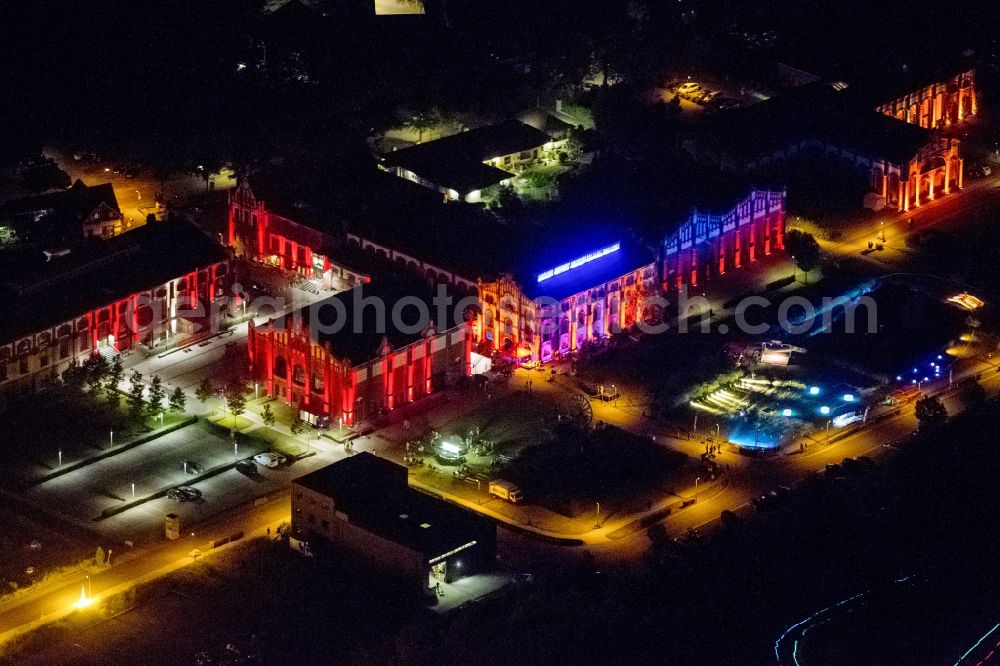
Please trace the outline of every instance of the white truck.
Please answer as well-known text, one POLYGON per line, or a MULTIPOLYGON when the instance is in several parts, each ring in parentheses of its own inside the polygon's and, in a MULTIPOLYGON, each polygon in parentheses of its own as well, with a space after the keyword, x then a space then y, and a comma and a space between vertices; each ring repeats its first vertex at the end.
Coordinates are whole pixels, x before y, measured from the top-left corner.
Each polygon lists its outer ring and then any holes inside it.
POLYGON ((519 503, 523 498, 523 494, 520 488, 512 482, 503 480, 494 480, 489 482, 489 494, 508 501, 515 504, 519 503))

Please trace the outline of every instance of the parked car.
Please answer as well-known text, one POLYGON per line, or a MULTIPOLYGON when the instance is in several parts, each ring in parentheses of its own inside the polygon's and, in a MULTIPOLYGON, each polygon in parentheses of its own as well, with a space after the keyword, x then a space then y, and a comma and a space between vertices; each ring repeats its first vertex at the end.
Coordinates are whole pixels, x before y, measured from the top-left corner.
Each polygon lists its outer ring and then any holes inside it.
POLYGON ((840 464, 828 464, 826 467, 826 473, 828 477, 833 478, 843 478, 847 475, 844 469, 840 464))
POLYGON ((687 82, 678 87, 678 93, 685 95, 690 95, 696 92, 701 89, 701 85, 697 83, 693 82, 687 82))
POLYGON ((252 460, 240 460, 235 465, 235 469, 246 476, 254 476, 258 474, 257 466, 252 460))
POLYGON ((720 96, 720 91, 709 91, 704 94, 701 99, 701 102, 706 105, 711 103, 720 96))
POLYGON ((743 521, 736 513, 731 510, 726 509, 721 512, 720 517, 721 522, 724 526, 731 527, 741 524, 743 521))
POLYGON ((187 496, 188 500, 194 501, 202 498, 202 493, 199 489, 189 486, 178 486, 175 490, 187 496))
POLYGON ((189 461, 185 461, 184 467, 188 474, 195 475, 200 474, 204 472, 204 468, 199 464, 195 462, 189 461))
POLYGON ((254 456, 254 462, 270 469, 274 469, 287 462, 287 457, 280 453, 271 451, 269 452, 265 452, 254 456))
POLYGON ((184 502, 189 500, 190 498, 188 495, 177 488, 170 488, 166 493, 166 498, 170 499, 177 502, 184 502))

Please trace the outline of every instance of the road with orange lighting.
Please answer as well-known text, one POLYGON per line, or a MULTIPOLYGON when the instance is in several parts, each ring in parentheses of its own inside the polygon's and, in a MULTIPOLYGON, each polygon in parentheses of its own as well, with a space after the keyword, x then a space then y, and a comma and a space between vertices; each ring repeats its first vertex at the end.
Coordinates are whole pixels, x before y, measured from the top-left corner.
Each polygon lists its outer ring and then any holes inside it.
POLYGON ((196 549, 209 554, 212 542, 243 532, 245 538, 264 535, 269 526, 274 533, 280 523, 288 520, 290 515, 290 497, 286 494, 277 499, 259 507, 245 507, 231 512, 222 519, 197 527, 195 532, 173 542, 165 542, 146 550, 120 554, 112 553, 113 566, 105 568, 92 568, 88 583, 87 574, 83 573, 40 586, 24 595, 0 604, 0 644, 22 631, 38 624, 40 620, 52 621, 73 610, 74 604, 80 600, 82 588, 89 587, 93 598, 100 602, 103 596, 121 591, 133 585, 153 579, 192 562, 191 552, 196 549))

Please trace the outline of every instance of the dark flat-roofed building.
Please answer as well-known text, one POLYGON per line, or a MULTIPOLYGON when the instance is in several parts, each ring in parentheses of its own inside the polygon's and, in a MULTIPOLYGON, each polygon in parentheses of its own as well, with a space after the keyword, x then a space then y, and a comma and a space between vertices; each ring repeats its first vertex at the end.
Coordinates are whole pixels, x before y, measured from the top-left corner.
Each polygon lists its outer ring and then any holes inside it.
POLYGON ((432 497, 408 486, 407 468, 366 452, 361 452, 294 480, 292 486, 292 530, 295 535, 308 534, 325 540, 336 550, 387 576, 400 579, 425 594, 433 594, 435 581, 449 582, 489 569, 495 557, 497 529, 492 521, 461 507, 432 497))
POLYGON ((496 124, 484 126, 385 154, 382 160, 383 167, 396 175, 441 193, 445 200, 479 201, 484 189, 507 181, 525 167, 551 156, 563 145, 565 138, 557 139, 542 131, 517 120, 509 120, 496 124))

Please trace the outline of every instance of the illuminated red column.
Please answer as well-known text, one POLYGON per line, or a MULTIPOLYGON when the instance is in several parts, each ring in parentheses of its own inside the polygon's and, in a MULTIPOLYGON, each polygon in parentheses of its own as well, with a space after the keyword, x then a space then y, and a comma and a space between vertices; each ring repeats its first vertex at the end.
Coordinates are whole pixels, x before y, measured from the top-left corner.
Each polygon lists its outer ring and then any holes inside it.
POLYGON ((717 244, 718 258, 718 271, 719 275, 724 275, 726 271, 725 264, 725 254, 726 252, 725 248, 724 235, 719 237, 717 244))
POLYGON ((131 318, 132 334, 132 340, 133 344, 137 343, 139 338, 138 301, 138 294, 133 294, 131 306, 132 314, 131 318))
POLYGON ((765 216, 764 223, 763 234, 764 232, 764 250, 765 256, 770 255, 771 251, 771 234, 770 221, 769 217, 765 216))
POLYGON ((734 266, 738 268, 742 265, 741 248, 741 236, 740 229, 737 225, 733 232, 734 240, 734 266))
MULTIPOLYGON (((432 341, 429 337, 425 342, 424 359, 424 390, 425 394, 430 394, 432 390, 432 341)), ((466 345, 469 338, 469 334, 467 331, 466 336, 466 345)))
POLYGON ((757 231, 755 223, 751 222, 748 229, 748 254, 750 263, 756 261, 756 237, 757 231))
POLYGON ((288 334, 288 344, 286 356, 286 402, 291 403, 292 401, 292 396, 294 356, 291 352, 291 331, 288 334))
POLYGON ((91 332, 92 344, 92 353, 97 353, 98 345, 99 309, 87 314, 88 324, 91 332))
POLYGON ((235 202, 231 201, 230 204, 228 214, 228 247, 234 247, 235 243, 235 202))
POLYGON ((257 222, 256 228, 257 236, 257 240, 258 260, 265 263, 267 255, 267 231, 268 223, 266 211, 260 210, 256 216, 257 222))
POLYGON ((312 250, 309 246, 305 246, 305 269, 307 277, 312 278, 314 270, 313 261, 312 250))
POLYGON ((690 286, 697 286, 698 278, 698 261, 696 249, 696 245, 692 245, 690 252, 690 286))
POLYGON ((411 345, 407 351, 407 361, 406 365, 407 383, 407 401, 411 403, 414 399, 414 380, 415 364, 414 355, 415 347, 411 345))
POLYGON ((266 367, 265 372, 266 382, 265 380, 267 396, 274 397, 274 372, 273 333, 269 331, 264 340, 266 352, 265 359, 266 367))
POLYGON ((386 404, 388 409, 394 409, 394 397, 393 393, 394 389, 394 355, 390 352, 386 354, 384 361, 385 367, 384 375, 385 377, 385 394, 386 404))
POLYGON ((344 425, 354 425, 355 421, 355 405, 356 401, 355 397, 357 382, 357 370, 350 370, 347 377, 347 383, 342 392, 342 412, 344 421, 344 425))

